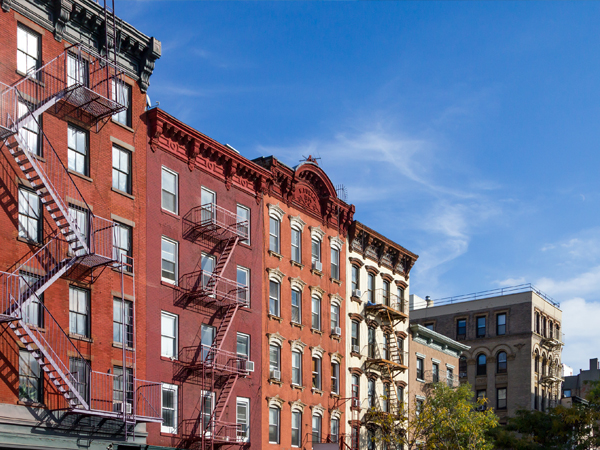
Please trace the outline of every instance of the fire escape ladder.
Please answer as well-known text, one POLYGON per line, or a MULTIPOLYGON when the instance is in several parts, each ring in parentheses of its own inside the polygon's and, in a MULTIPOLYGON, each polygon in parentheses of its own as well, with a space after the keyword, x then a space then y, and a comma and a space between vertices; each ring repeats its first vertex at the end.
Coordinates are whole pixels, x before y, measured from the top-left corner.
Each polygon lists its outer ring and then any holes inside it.
POLYGON ((218 258, 214 269, 210 278, 207 282, 205 289, 209 292, 213 292, 216 293, 218 284, 230 260, 234 250, 239 240, 239 236, 235 235, 230 237, 224 242, 222 251, 218 258))
POLYGON ((214 408, 211 414, 209 421, 210 426, 206 428, 210 430, 214 430, 217 423, 221 422, 223 414, 225 410, 225 406, 227 405, 232 392, 238 378, 238 375, 234 373, 228 375, 224 384, 220 392, 214 408))
POLYGON ((234 316, 239 308, 239 304, 238 302, 226 306, 225 314, 219 325, 215 338, 213 342, 213 347, 217 349, 217 350, 221 350, 224 341, 230 327, 233 321, 234 316))

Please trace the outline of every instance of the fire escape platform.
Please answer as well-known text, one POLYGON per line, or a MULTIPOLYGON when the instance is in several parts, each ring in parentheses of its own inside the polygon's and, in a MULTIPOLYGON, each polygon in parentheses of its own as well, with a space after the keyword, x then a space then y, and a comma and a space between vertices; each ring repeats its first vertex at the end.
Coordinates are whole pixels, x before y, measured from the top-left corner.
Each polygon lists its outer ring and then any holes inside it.
POLYGON ((249 372, 246 365, 247 361, 239 356, 235 353, 222 350, 212 347, 204 347, 193 346, 183 348, 180 352, 177 363, 181 368, 191 372, 203 371, 206 373, 218 372, 224 374, 229 374, 242 376, 246 376, 249 372))
POLYGON ((213 203, 210 203, 192 208, 183 218, 183 234, 184 238, 193 242, 197 240, 201 237, 209 237, 218 240, 225 240, 237 236, 240 240, 244 240, 248 239, 248 220, 244 219, 236 214, 228 210, 213 203))
POLYGON ((183 435, 189 443, 198 442, 211 442, 215 445, 237 445, 242 446, 248 443, 238 435, 241 430, 241 425, 234 423, 215 421, 210 430, 203 430, 196 419, 188 419, 183 421, 183 435))
POLYGON ((63 111, 67 114, 73 116, 74 114, 78 118, 90 123, 96 122, 104 118, 125 110, 127 107, 102 95, 95 91, 81 84, 76 84, 67 88, 61 96, 60 100, 55 107, 54 112, 59 114, 63 111))
POLYGON ((404 313, 389 306, 382 304, 371 303, 367 303, 365 307, 365 311, 374 315, 387 316, 394 320, 401 320, 403 321, 408 319, 408 315, 404 313))
POLYGON ((213 273, 204 274, 202 270, 183 275, 180 279, 178 286, 179 294, 175 304, 182 307, 193 306, 199 306, 226 307, 234 305, 247 306, 248 288, 234 281, 219 276, 213 273))
POLYGON ((387 367, 393 371, 405 371, 409 369, 406 365, 395 362, 388 359, 378 358, 367 358, 367 365, 371 366, 382 367, 387 367))

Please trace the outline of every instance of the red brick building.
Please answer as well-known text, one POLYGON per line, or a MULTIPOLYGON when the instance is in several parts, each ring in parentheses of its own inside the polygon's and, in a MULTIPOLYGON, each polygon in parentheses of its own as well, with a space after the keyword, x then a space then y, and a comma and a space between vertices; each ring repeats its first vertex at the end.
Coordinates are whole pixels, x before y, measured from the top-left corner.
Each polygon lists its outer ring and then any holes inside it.
POLYGON ((148 426, 150 444, 164 447, 205 448, 230 445, 259 448, 262 440, 261 415, 264 375, 262 368, 263 266, 263 190, 271 175, 266 169, 244 158, 232 148, 220 144, 157 108, 147 112, 149 131, 148 168, 148 209, 147 259, 148 329, 147 350, 149 375, 163 383, 163 424, 148 426))
POLYGON ((0 307, 2 368, 0 378, 0 447, 103 449, 133 440, 144 442, 145 422, 160 421, 160 384, 146 381, 146 348, 135 344, 146 339, 145 314, 146 126, 141 119, 146 107, 145 91, 156 59, 160 58, 160 43, 108 14, 95 2, 78 0, 71 2, 3 0, 0 15, 0 138, 3 142, 0 166, 0 243, 0 307), (102 44, 105 36, 121 50, 116 54, 102 44), (113 33, 115 22, 120 33, 113 33))
POLYGON ((271 172, 264 204, 264 231, 265 235, 262 308, 265 312, 262 318, 263 341, 262 354, 263 383, 260 406, 262 411, 262 449, 274 449, 295 447, 312 448, 312 442, 336 441, 346 431, 344 416, 344 387, 346 382, 345 341, 345 284, 346 236, 353 217, 354 207, 340 200, 333 185, 325 173, 311 157, 293 169, 272 157, 253 160, 271 172))

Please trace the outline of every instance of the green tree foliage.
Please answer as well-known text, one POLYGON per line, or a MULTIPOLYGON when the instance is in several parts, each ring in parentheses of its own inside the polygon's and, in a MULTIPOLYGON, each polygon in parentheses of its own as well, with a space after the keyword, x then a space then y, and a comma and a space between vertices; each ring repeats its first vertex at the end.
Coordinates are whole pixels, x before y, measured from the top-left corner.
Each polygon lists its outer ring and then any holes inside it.
POLYGON ((387 443, 389 448, 399 448, 431 450, 493 450, 493 441, 489 435, 489 431, 498 425, 497 418, 491 410, 477 411, 476 406, 483 405, 484 399, 475 404, 472 402, 473 394, 471 388, 468 384, 455 388, 448 387, 445 383, 437 383, 429 386, 421 408, 402 411, 400 414, 388 414, 373 408, 367 413, 367 420, 374 433, 375 440, 387 443))

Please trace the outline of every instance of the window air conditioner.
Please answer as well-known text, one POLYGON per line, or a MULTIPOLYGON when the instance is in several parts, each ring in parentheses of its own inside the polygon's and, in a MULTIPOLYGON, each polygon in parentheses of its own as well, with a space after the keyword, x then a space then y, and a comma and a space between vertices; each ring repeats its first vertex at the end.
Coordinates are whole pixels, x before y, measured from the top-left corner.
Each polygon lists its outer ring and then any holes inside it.
POLYGON ((357 289, 354 289, 352 292, 352 296, 355 297, 359 298, 363 295, 362 294, 361 290, 357 289))
POLYGON ((341 327, 335 327, 332 334, 334 335, 341 336, 341 327))
POLYGON ((320 261, 313 261, 312 266, 313 270, 322 271, 322 262, 320 261))
POLYGON ((358 345, 353 345, 352 348, 352 352, 356 353, 360 353, 360 349, 358 345))
MULTIPOLYGON (((122 413, 123 411, 123 402, 118 402, 114 404, 116 411, 117 412, 122 413)), ((130 403, 125 403, 126 407, 126 414, 132 414, 132 404, 130 403)))
POLYGON ((246 361, 245 363, 246 367, 245 368, 247 372, 254 372, 254 362, 252 361, 246 361))
POLYGON ((275 380, 280 381, 281 377, 281 373, 280 370, 276 370, 272 369, 270 372, 270 378, 275 380))

